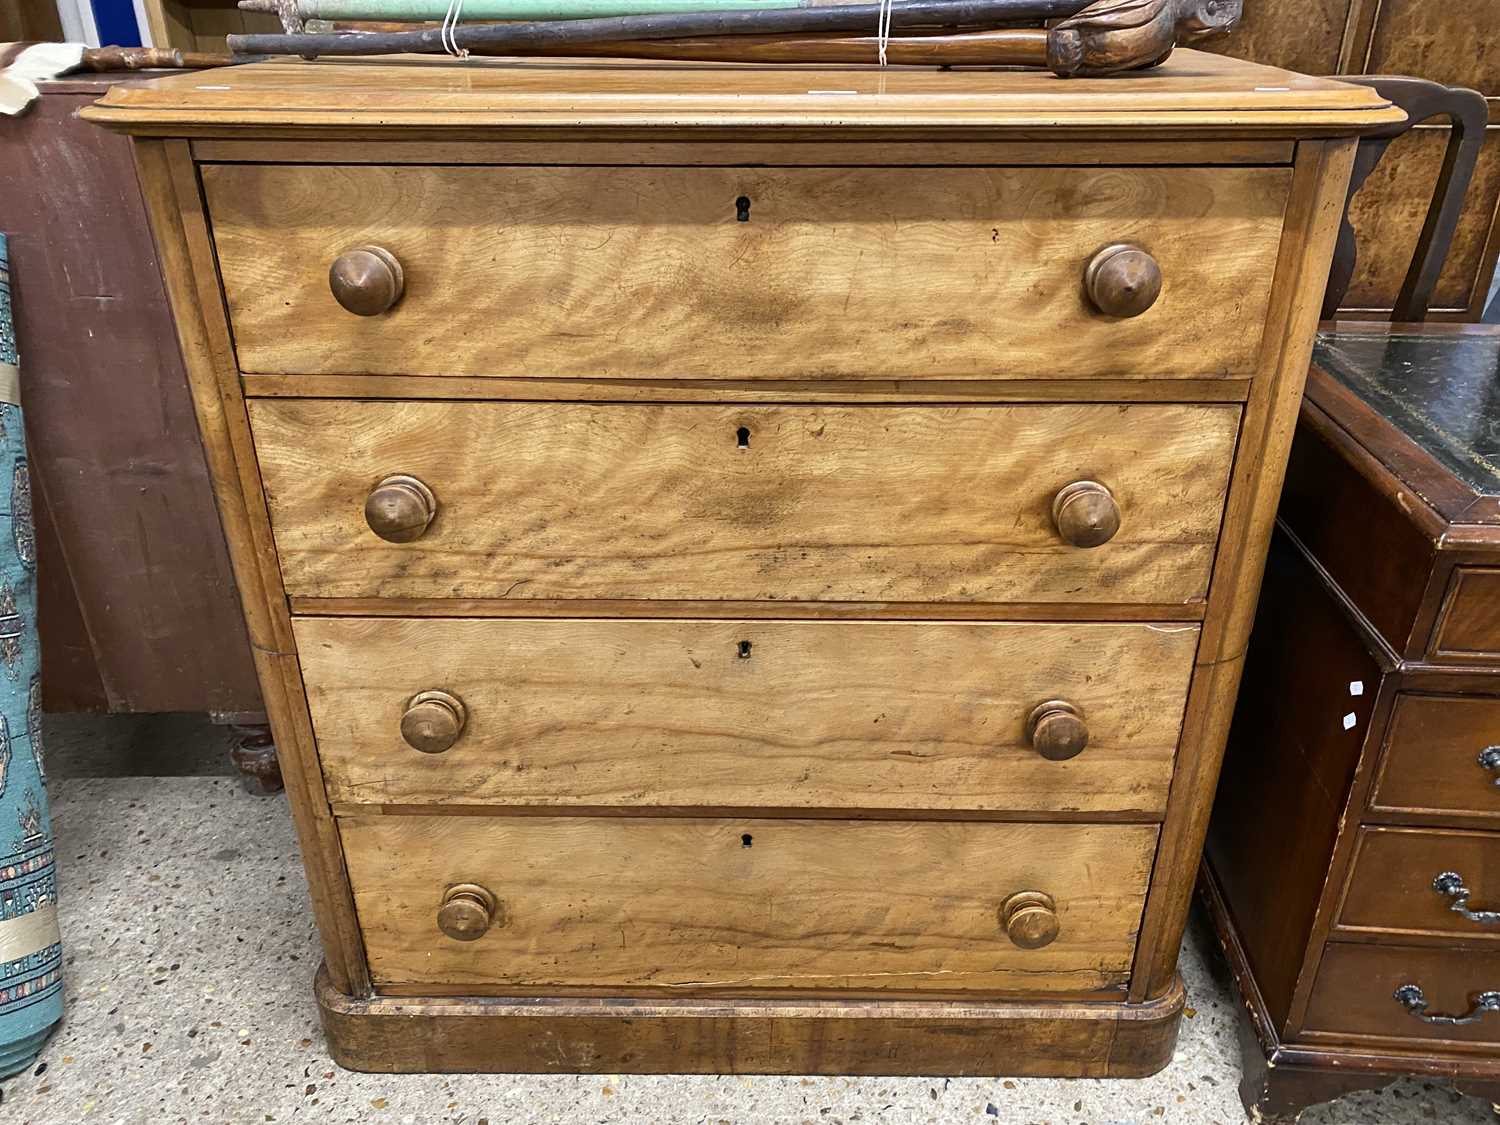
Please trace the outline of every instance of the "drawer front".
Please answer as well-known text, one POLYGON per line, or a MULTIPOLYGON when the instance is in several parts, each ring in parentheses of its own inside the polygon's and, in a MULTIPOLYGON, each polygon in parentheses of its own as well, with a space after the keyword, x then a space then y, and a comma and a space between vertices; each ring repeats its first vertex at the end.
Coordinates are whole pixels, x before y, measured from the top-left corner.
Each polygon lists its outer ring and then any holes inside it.
POLYGON ((1085 405, 911 408, 556 404, 260 399, 249 407, 285 586, 293 596, 881 601, 1187 603, 1206 595, 1238 424, 1237 406, 1085 405), (367 527, 366 502, 373 487, 392 474, 411 474, 431 489, 436 518, 412 541, 388 542, 367 527), (1081 548, 1063 540, 1052 514, 1057 493, 1077 481, 1099 481, 1112 492, 1119 530, 1103 545, 1081 548))
POLYGON ((1500 1010, 1485 1012, 1478 1010, 1483 993, 1500 990, 1500 952, 1480 952, 1433 948, 1396 947, 1330 942, 1321 961, 1304 1023, 1304 1030, 1349 1038, 1375 1037, 1399 1040, 1445 1040, 1460 1048, 1465 1044, 1500 1044, 1500 1010), (1475 1016, 1472 1022, 1461 1024, 1433 1022, 1422 1016, 1475 1016), (1409 986, 1419 991, 1398 1000, 1397 990, 1409 986))
POLYGON ((744 379, 1250 375, 1257 359, 1290 178, 1287 168, 696 168, 275 166, 205 165, 203 179, 241 367, 249 372, 744 379), (1117 243, 1135 243, 1155 257, 1164 281, 1156 303, 1133 319, 1102 315, 1085 294, 1085 268, 1098 250, 1117 243), (405 291, 389 311, 373 316, 350 313, 330 293, 330 268, 342 253, 368 244, 385 250, 399 262, 405 291))
POLYGON ((330 800, 396 804, 940 809, 1162 814, 1199 631, 1194 625, 1062 624, 298 618, 294 627, 330 800), (1076 709, 1054 708, 1028 738, 1028 718, 1051 700, 1076 709), (459 701, 461 722, 446 701, 425 702, 421 694, 436 689, 459 701), (1076 753, 1063 761, 1045 758, 1032 744, 1055 753, 1076 753))
POLYGON ((1461 663, 1500 661, 1500 568, 1459 567, 1454 570, 1429 650, 1434 660, 1461 663))
POLYGON ((1370 804, 1372 814, 1433 814, 1493 818, 1500 823, 1500 720, 1500 699, 1469 696, 1430 696, 1403 694, 1397 699, 1370 804))
POLYGON ((1478 941, 1500 941, 1500 911, 1500 834, 1382 828, 1361 828, 1353 870, 1340 910, 1337 928, 1400 934, 1452 935, 1478 941))
POLYGON ((673 993, 826 989, 896 993, 996 993, 1118 988, 1126 982, 1156 838, 1155 826, 828 820, 380 816, 340 820, 343 845, 374 981, 381 985, 441 985, 522 989, 556 987, 658 989, 673 993), (439 929, 438 916, 447 889, 475 883, 498 900, 489 927, 473 940, 456 940, 439 929), (1026 890, 1051 896, 1056 938, 1040 948, 1023 948, 1009 937, 999 917, 1009 897, 1026 890))

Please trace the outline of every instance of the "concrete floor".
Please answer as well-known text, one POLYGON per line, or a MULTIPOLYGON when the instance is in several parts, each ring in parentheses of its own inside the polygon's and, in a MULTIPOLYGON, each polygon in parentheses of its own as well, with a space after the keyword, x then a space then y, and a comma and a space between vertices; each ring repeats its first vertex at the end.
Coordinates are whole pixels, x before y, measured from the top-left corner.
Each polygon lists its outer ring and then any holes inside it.
MULTIPOLYGON (((69 1010, 36 1071, 5 1082, 0 1120, 7 1123, 254 1123, 298 1121, 465 1125, 535 1122, 735 1123, 988 1122, 1045 1125, 1160 1125, 1241 1122, 1233 1003, 1223 969, 1200 920, 1189 934, 1182 957, 1191 1005, 1174 1063, 1156 1077, 1135 1081, 1004 1079, 893 1079, 598 1076, 380 1076, 339 1071, 326 1055, 309 988, 319 954, 285 802, 248 795, 223 769, 224 733, 190 719, 60 720, 49 727, 52 813, 57 835, 69 1010), (187 776, 100 776, 144 764, 187 776)), ((1404 1081, 1376 1093, 1353 1095, 1305 1113, 1305 1125, 1494 1125, 1490 1107, 1434 1084, 1404 1081)))

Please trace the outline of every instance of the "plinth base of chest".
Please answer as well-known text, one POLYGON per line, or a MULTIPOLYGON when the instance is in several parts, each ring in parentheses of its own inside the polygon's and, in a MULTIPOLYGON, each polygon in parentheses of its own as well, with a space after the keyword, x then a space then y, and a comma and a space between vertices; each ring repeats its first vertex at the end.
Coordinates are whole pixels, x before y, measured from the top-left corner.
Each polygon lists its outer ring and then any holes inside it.
POLYGON ((901 1001, 399 997, 350 998, 334 990, 321 969, 315 987, 332 1058, 347 1069, 369 1072, 662 1073, 1102 1077, 1143 1077, 1161 1070, 1171 1058, 1186 997, 1179 978, 1163 997, 1149 1002, 1034 1000, 1009 1002, 901 1001))

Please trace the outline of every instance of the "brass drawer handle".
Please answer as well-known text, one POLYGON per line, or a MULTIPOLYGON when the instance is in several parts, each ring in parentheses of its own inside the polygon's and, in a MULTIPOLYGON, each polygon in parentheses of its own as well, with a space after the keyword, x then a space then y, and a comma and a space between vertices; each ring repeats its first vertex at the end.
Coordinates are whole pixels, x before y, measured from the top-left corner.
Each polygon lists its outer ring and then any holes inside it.
POLYGON ((1003 903, 999 912, 1002 927, 1011 941, 1022 949, 1037 949, 1046 946, 1057 938, 1060 928, 1054 900, 1044 892, 1027 890, 1012 894, 1003 903))
POLYGON ((1433 879, 1432 887, 1435 892, 1450 899, 1449 908, 1470 921, 1485 924, 1493 924, 1500 923, 1500 911, 1472 910, 1468 904, 1473 893, 1464 884, 1463 876, 1456 872, 1450 871, 1441 873, 1433 879))
POLYGON ((1052 514, 1054 525, 1060 537, 1073 546, 1081 548, 1097 547, 1109 541, 1119 530, 1121 519, 1119 506, 1108 487, 1095 481, 1082 480, 1068 484, 1055 495, 1052 505, 1052 514))
POLYGON ((376 535, 385 540, 398 543, 411 542, 424 535, 436 513, 437 501, 434 493, 422 480, 408 474, 392 474, 383 479, 368 493, 364 510, 367 524, 376 535))
POLYGON ((437 915, 437 925, 446 936, 454 940, 467 942, 479 939, 494 925, 504 925, 506 920, 503 906, 492 892, 478 884, 460 883, 446 888, 437 915))
POLYGON ((1162 287, 1162 271, 1152 255, 1141 247, 1130 244, 1112 244, 1098 251, 1087 264, 1085 275, 1085 289, 1092 304, 1101 312, 1111 317, 1128 318, 1142 315, 1156 302, 1162 287))
POLYGON ((336 257, 329 269, 329 287, 336 301, 347 311, 359 316, 377 316, 390 310, 400 299, 404 291, 404 273, 399 260, 383 247, 368 245, 348 250, 336 257))
POLYGON ((1475 996, 1469 1011, 1460 1016, 1427 1013, 1427 1001, 1421 988, 1414 984, 1404 984, 1395 990, 1394 999, 1403 1006, 1410 1015, 1427 1023, 1447 1025, 1464 1025, 1477 1023, 1489 1012, 1500 1011, 1500 991, 1484 991, 1475 996))
POLYGON ((1075 757, 1087 747, 1089 730, 1082 713, 1076 705, 1063 700, 1049 700, 1038 705, 1029 715, 1026 726, 1027 740, 1035 751, 1044 758, 1053 761, 1062 761, 1075 757))
POLYGON ((400 730, 403 740, 413 749, 426 754, 439 754, 451 748, 462 734, 466 724, 466 708, 458 697, 442 690, 428 690, 414 695, 407 703, 400 722, 400 730))
POLYGON ((1500 745, 1487 747, 1478 754, 1477 761, 1483 770, 1498 774, 1490 780, 1493 785, 1500 786, 1500 745))

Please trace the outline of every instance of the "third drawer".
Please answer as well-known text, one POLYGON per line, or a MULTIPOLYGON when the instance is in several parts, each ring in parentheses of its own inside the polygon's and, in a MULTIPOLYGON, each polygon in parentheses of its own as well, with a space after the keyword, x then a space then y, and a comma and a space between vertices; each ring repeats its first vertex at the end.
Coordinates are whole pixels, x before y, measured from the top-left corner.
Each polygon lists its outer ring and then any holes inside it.
POLYGON ((1191 624, 358 618, 296 618, 294 627, 329 798, 343 804, 947 810, 1159 817, 1165 805, 1198 635, 1191 624))
POLYGON ((1492 942, 1500 938, 1500 833, 1365 826, 1360 829, 1353 869, 1339 913, 1338 928, 1344 932, 1358 931, 1381 935, 1426 935, 1492 942))

